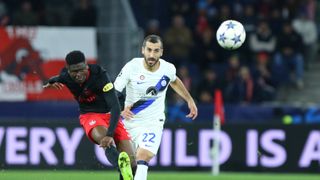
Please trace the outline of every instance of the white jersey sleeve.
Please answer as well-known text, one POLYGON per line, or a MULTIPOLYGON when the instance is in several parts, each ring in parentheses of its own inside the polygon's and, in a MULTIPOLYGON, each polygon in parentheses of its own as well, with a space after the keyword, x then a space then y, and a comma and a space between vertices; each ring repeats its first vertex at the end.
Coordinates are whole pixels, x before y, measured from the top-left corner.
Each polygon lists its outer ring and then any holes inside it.
POLYGON ((170 78, 171 82, 174 82, 176 79, 177 78, 176 73, 176 69, 174 65, 170 63, 170 64, 167 65, 169 66, 170 78))
POLYGON ((129 78, 130 73, 131 71, 130 62, 128 62, 122 69, 118 75, 114 83, 115 89, 120 92, 124 91, 123 90, 126 86, 130 79, 129 78))

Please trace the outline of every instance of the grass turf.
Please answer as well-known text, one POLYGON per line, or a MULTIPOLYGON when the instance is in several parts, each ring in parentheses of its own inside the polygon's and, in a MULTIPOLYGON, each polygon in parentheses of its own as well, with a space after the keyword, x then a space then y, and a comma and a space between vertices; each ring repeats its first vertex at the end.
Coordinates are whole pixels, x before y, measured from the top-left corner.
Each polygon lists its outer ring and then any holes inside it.
MULTIPOLYGON (((211 176, 211 174, 207 172, 154 172, 150 171, 148 179, 153 180, 191 180, 199 179, 200 180, 320 180, 320 174, 279 174, 251 173, 223 173, 216 177, 211 176)), ((6 170, 2 170, 0 173, 0 179, 3 180, 86 180, 90 179, 97 180, 118 180, 118 174, 113 171, 46 171, 28 171, 6 170)))

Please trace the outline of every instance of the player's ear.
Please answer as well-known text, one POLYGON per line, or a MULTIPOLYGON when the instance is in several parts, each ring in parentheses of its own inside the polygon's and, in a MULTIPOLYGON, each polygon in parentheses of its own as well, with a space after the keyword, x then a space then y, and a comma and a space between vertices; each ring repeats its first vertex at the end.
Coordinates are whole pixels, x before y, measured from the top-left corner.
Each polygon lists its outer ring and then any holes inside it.
POLYGON ((141 52, 144 56, 144 47, 142 45, 141 52))

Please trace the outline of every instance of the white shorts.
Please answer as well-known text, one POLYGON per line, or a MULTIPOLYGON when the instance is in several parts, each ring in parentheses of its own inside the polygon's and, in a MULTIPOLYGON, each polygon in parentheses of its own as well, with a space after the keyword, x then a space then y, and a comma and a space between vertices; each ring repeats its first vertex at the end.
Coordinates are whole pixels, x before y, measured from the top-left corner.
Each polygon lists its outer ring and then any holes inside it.
POLYGON ((156 126, 152 127, 145 127, 141 126, 143 127, 137 127, 129 129, 127 129, 131 137, 134 144, 135 149, 139 148, 137 147, 145 149, 151 152, 155 155, 157 154, 161 142, 163 130, 163 127, 156 126))

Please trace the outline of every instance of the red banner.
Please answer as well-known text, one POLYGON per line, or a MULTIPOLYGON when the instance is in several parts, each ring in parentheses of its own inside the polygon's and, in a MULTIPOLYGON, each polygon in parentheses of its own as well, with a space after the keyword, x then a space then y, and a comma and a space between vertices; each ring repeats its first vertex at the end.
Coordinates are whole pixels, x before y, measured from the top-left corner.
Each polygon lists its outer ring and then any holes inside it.
POLYGON ((28 28, 9 27, 0 29, 0 101, 27 101, 50 100, 71 100, 72 96, 66 88, 61 91, 51 90, 46 90, 42 89, 42 83, 52 76, 57 75, 64 66, 64 60, 65 56, 69 51, 76 50, 80 50, 84 52, 89 62, 94 63, 96 60, 96 33, 94 28, 71 28, 39 27, 28 28))

